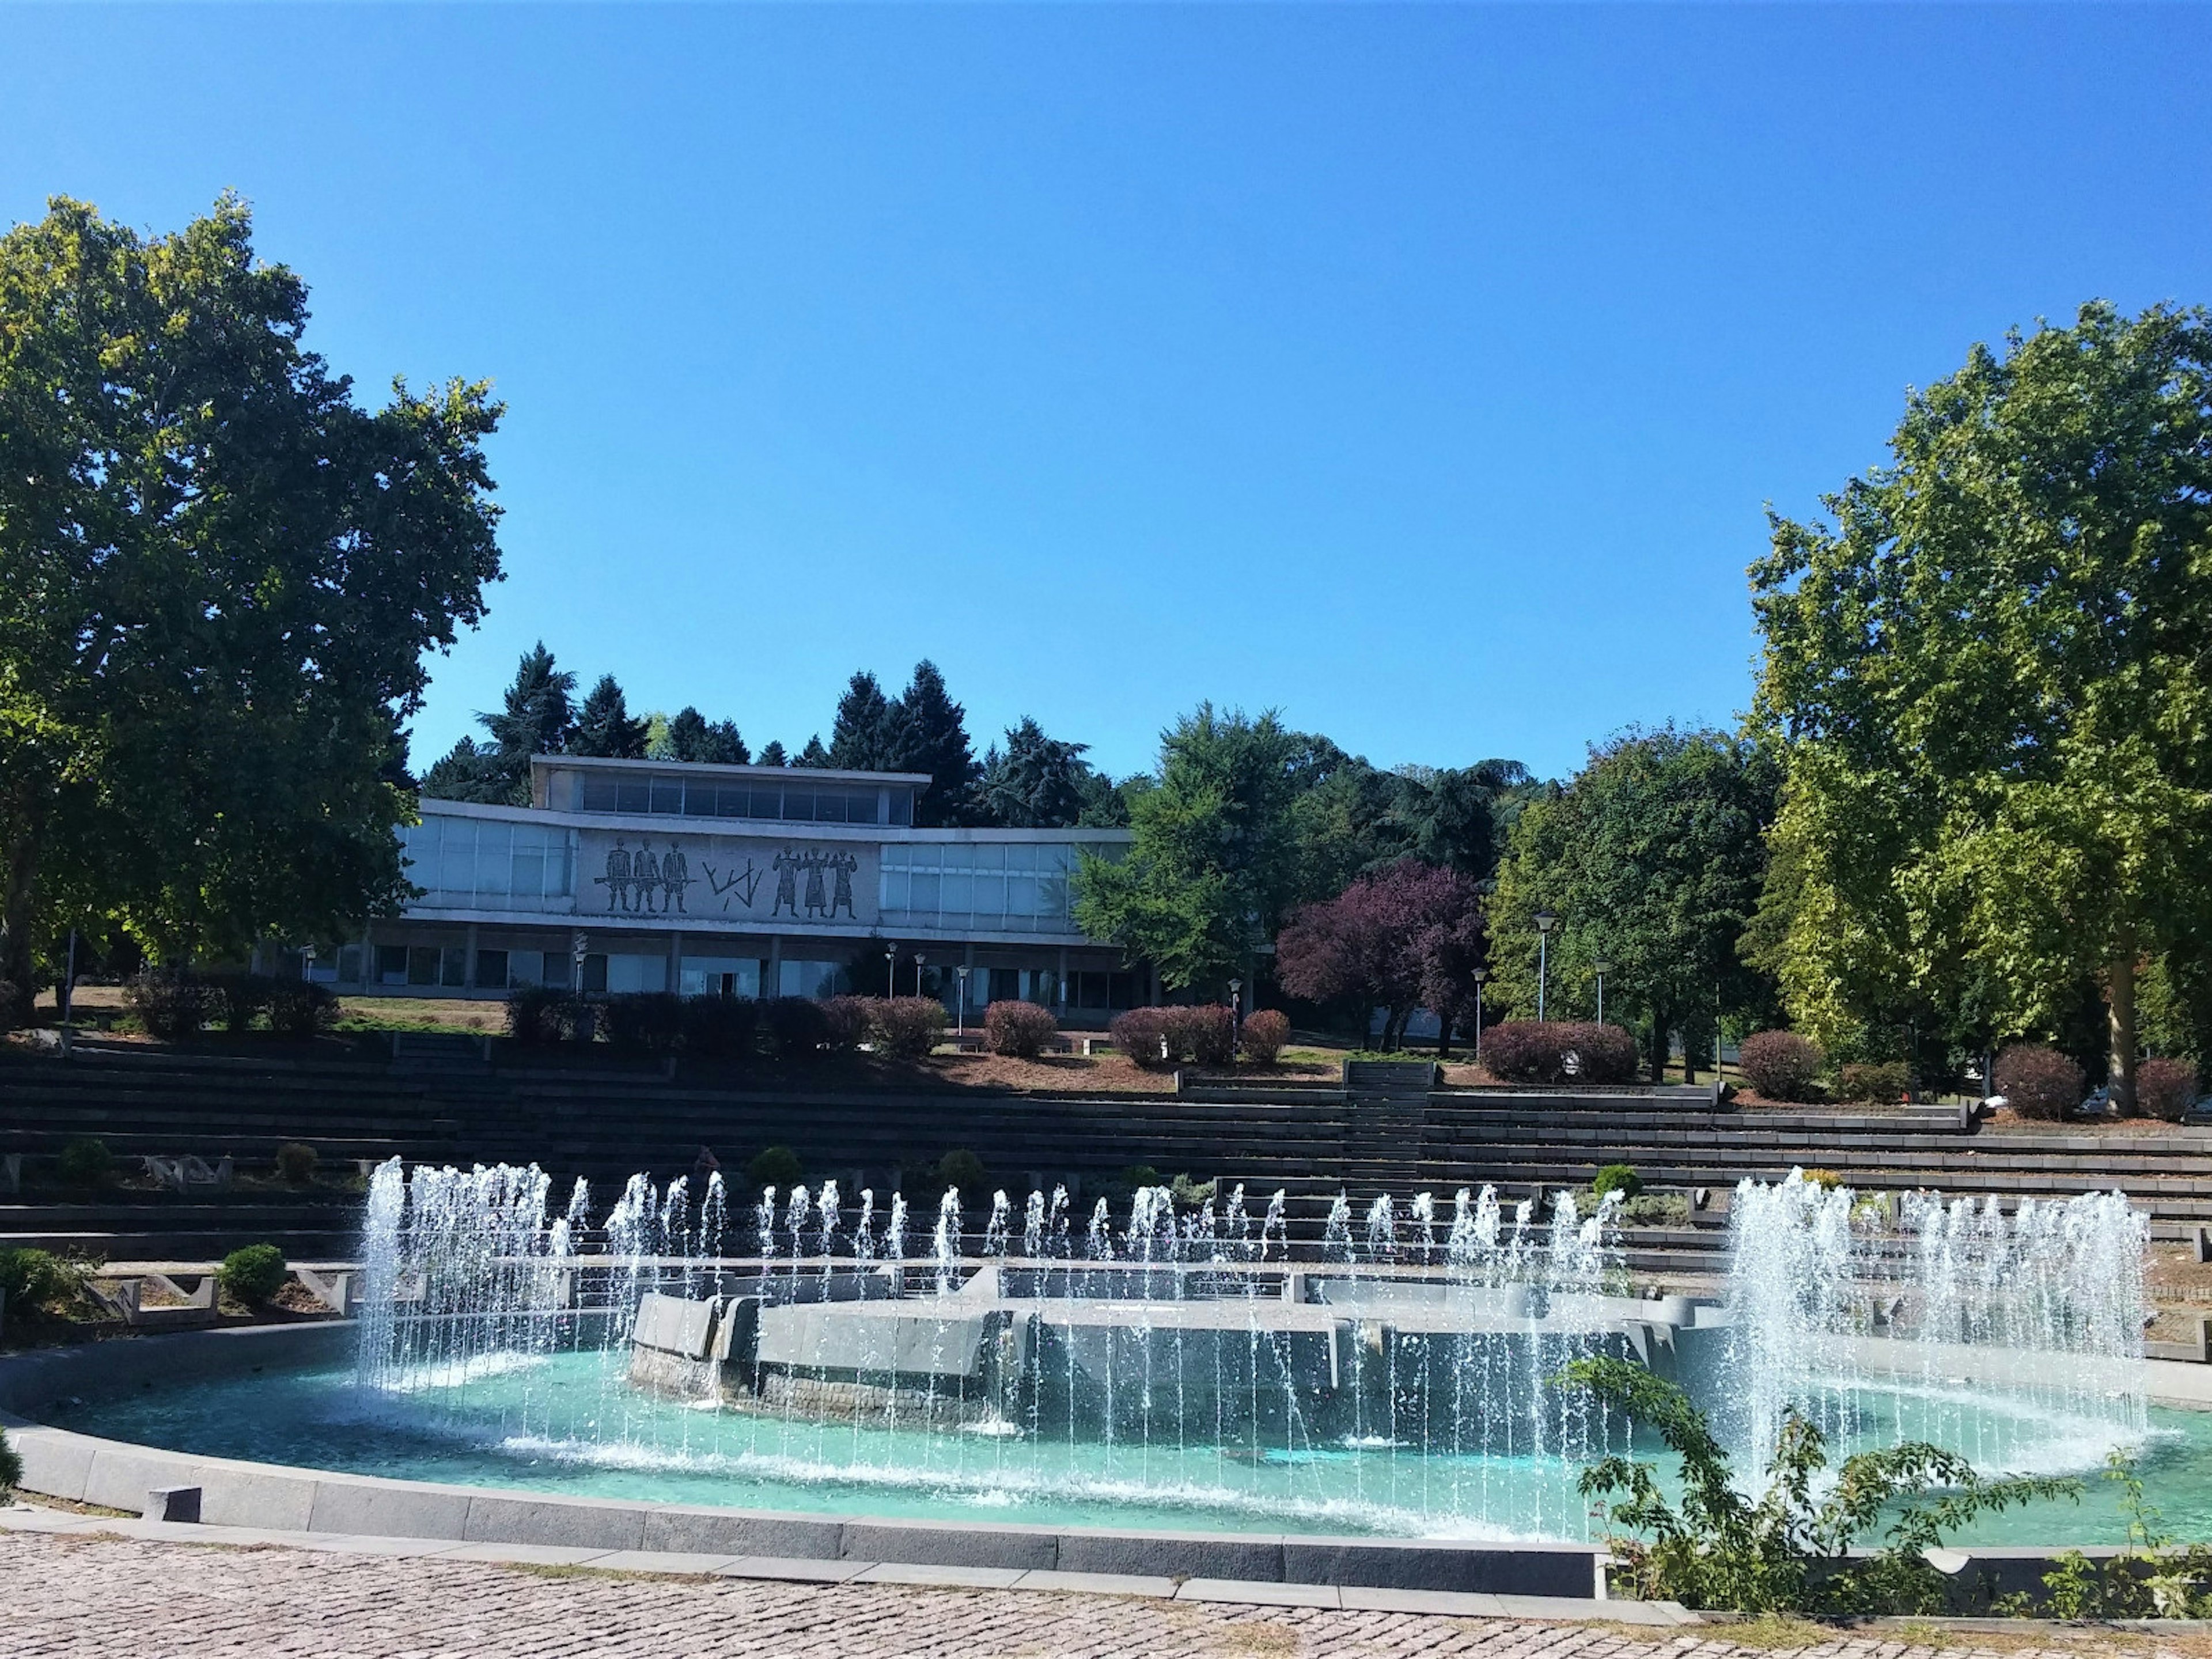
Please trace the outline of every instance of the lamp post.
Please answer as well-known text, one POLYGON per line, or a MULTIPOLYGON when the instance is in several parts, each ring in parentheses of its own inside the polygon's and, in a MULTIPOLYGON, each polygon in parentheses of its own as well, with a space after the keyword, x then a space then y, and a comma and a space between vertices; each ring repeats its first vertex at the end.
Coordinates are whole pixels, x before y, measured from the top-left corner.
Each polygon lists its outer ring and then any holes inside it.
POLYGON ((1233 1064, 1241 1024, 1241 979, 1232 978, 1228 982, 1231 998, 1232 1021, 1231 1060, 1233 1064))
POLYGON ((1479 1067, 1481 1063, 1484 987, 1489 974, 1486 968, 1480 968, 1474 970, 1471 976, 1475 987, 1475 1017, 1474 1062, 1479 1067))
POLYGON ((923 969, 927 957, 918 951, 915 955, 914 961, 916 974, 915 995, 918 1000, 922 994, 922 985, 923 969))
POLYGON ((1556 914, 1547 909, 1538 909, 1532 919, 1540 934, 1540 971, 1538 1023, 1546 1022, 1548 934, 1558 921, 1556 914))
POLYGON ((969 965, 963 963, 955 969, 957 983, 958 1013, 956 1036, 964 1036, 964 1014, 967 985, 970 969, 969 965))
POLYGON ((896 965, 898 951, 896 943, 887 946, 885 954, 887 964, 886 984, 886 998, 896 997, 896 965))
POLYGON ((1612 964, 1607 961, 1601 960, 1593 964, 1596 981, 1596 1022, 1601 1025, 1604 1022, 1604 988, 1606 975, 1612 970, 1612 964))
POLYGON ((572 932, 571 953, 573 967, 573 987, 580 995, 583 992, 584 967, 589 944, 588 934, 580 930, 572 932))

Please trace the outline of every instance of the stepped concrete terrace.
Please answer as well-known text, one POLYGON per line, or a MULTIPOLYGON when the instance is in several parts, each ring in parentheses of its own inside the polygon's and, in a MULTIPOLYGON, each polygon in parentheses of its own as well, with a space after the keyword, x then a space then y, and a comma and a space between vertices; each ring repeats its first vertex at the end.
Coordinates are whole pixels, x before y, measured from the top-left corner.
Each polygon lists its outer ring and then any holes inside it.
POLYGON ((403 1042, 386 1059, 303 1060, 183 1052, 141 1045, 82 1044, 69 1060, 10 1055, 0 1060, 0 1149, 28 1163, 24 1195, 0 1194, 0 1237, 52 1241, 106 1255, 196 1257, 267 1237, 301 1254, 343 1254, 356 1219, 349 1203, 311 1204, 277 1194, 67 1194, 40 1180, 41 1162, 76 1136, 97 1135, 122 1159, 190 1153, 264 1164, 288 1139, 313 1144, 328 1168, 355 1159, 529 1163, 605 1184, 643 1169, 666 1176, 689 1170, 704 1145, 732 1172, 763 1145, 792 1146, 813 1178, 881 1188, 957 1146, 973 1150, 1008 1190, 1060 1182, 1095 1189, 1133 1164, 1290 1194, 1294 1235, 1315 1239, 1334 1196, 1495 1185, 1507 1200, 1588 1182, 1606 1164, 1628 1163, 1650 1188, 1711 1194, 1692 1226, 1636 1231, 1631 1263, 1650 1272, 1694 1270, 1723 1240, 1726 1194, 1741 1178, 1778 1179, 1794 1165, 1826 1168, 1868 1191, 1934 1188, 1960 1195, 2062 1195, 2118 1188, 2149 1212, 2157 1237, 2184 1239, 2212 1218, 2212 1131, 1988 1133, 1959 1109, 1717 1109, 1707 1088, 1547 1091, 1432 1089, 1429 1066, 1356 1068, 1340 1084, 1186 1078, 1177 1093, 1101 1095, 763 1087, 738 1072, 610 1057, 566 1066, 473 1039, 403 1042))

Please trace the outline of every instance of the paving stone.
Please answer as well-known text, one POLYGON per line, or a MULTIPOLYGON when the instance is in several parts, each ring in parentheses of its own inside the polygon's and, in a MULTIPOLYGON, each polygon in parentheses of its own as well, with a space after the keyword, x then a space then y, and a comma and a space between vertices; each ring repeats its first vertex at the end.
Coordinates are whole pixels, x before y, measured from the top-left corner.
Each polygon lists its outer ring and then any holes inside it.
POLYGON ((1234 1602, 1276 1607, 1335 1608, 1340 1606, 1339 1589, 1334 1585, 1286 1583, 1204 1578, 1185 1580, 1177 1591, 1177 1600, 1206 1602, 1234 1602))

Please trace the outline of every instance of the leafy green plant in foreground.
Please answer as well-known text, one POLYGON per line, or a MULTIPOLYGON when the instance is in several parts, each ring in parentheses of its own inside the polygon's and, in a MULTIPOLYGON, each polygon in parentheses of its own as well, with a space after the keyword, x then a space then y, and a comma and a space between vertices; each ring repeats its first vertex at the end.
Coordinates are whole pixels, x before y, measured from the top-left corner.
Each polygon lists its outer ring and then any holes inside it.
POLYGON ((1814 1487, 1829 1460, 1820 1429, 1793 1413, 1785 1419, 1762 1496, 1752 1499, 1732 1483, 1729 1459, 1705 1418, 1680 1388, 1629 1361, 1603 1357, 1571 1361, 1559 1374, 1656 1431, 1680 1461, 1682 1494, 1679 1507, 1662 1493, 1651 1465, 1611 1455, 1583 1472, 1582 1493, 1607 1500, 1618 1580, 1644 1599, 1674 1601, 1692 1607, 1752 1613, 1914 1613, 1942 1610, 1946 1581, 1925 1558, 1947 1533, 1982 1515, 2043 1498, 2079 1497, 2079 1483, 2069 1480, 2013 1477, 1984 1480, 1960 1455, 1925 1443, 1907 1443, 1850 1456, 1817 1499, 1814 1487), (1883 1547, 1869 1555, 1852 1556, 1852 1546, 1879 1528, 1883 1547))
MULTIPOLYGON (((2160 1513, 2148 1501, 2131 1457, 2118 1449, 2107 1454, 2106 1477, 2122 1486, 2120 1507, 2128 1522, 2128 1547, 2100 1566, 2077 1550, 2061 1554, 2053 1571, 2045 1575, 2041 1611, 2062 1619, 2202 1618, 2212 1614, 2212 1545, 2196 1543, 2177 1549, 2160 1513)), ((2008 1598, 1997 1611, 2019 1613, 2033 1611, 2033 1597, 2024 1595, 2008 1598)))

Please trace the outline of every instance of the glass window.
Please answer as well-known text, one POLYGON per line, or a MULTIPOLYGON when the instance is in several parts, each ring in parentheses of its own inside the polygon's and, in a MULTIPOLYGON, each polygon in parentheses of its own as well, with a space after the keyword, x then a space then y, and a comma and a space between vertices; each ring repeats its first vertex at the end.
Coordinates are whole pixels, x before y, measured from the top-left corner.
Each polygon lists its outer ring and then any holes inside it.
POLYGON ((540 847, 526 848, 518 843, 513 854, 511 868, 511 891, 517 898, 540 899, 546 890, 545 875, 545 854, 540 847))
POLYGON ((1005 912, 1009 915, 1027 917, 1049 913, 1040 908, 1039 882, 1036 876, 1016 874, 1006 878, 1005 912))
POLYGON ((939 908, 945 912, 964 914, 975 909, 974 892, 975 878, 966 871, 956 872, 948 869, 942 878, 939 908))
POLYGON ((988 972, 988 1002, 1018 1000, 1020 995, 1020 969, 993 967, 988 972))
POLYGON ((936 872, 917 870, 911 874, 912 890, 910 909, 917 913, 933 913, 940 909, 940 884, 945 878, 936 872))
POLYGON ((653 814, 678 815, 683 811, 684 788, 684 780, 655 778, 650 783, 650 810, 653 814))
POLYGON ((583 782, 580 799, 582 810, 590 812, 611 812, 619 811, 618 781, 605 777, 586 777, 583 782))
POLYGON ((378 983, 386 986, 404 985, 408 981, 409 953, 407 946, 388 945, 377 946, 378 983))
POLYGON ((684 812, 685 816, 711 817, 718 814, 718 787, 713 784, 687 781, 684 787, 684 812))
POLYGON ((814 808, 814 792, 809 788, 787 787, 782 792, 782 818, 788 822, 811 822, 814 808))
POLYGON ((364 983, 364 949, 357 945, 344 946, 338 954, 338 979, 341 983, 350 984, 364 983))
POLYGON ((896 826, 909 826, 912 822, 912 802, 910 792, 903 787, 895 787, 890 790, 890 823, 896 826))
MULTIPOLYGON (((606 992, 608 981, 608 958, 605 953, 590 953, 583 960, 580 988, 584 992, 606 992)), ((568 976, 565 960, 562 969, 561 982, 566 984, 568 976)))
POLYGON ((542 964, 540 982, 547 986, 566 988, 570 984, 570 957, 566 951, 550 951, 537 954, 542 964))
POLYGON ((467 951, 465 946, 456 945, 443 948, 441 956, 440 983, 447 988, 461 988, 466 985, 467 951))
POLYGON ((848 794, 846 823, 874 825, 878 820, 878 792, 873 788, 852 791, 848 794))
POLYGON ((503 950, 478 950, 477 956, 477 987, 481 989, 504 989, 508 986, 508 953, 503 950))
POLYGON ((881 876, 879 903, 881 908, 887 910, 903 912, 910 908, 910 875, 904 870, 888 867, 888 863, 881 876))
POLYGON ((430 987, 438 984, 441 952, 435 946, 415 946, 408 948, 406 981, 410 987, 430 987))
POLYGON ((648 780, 641 778, 623 778, 617 781, 617 805, 614 810, 624 813, 645 813, 651 809, 651 787, 648 780))
POLYGON ((842 823, 845 821, 845 792, 825 788, 816 792, 814 822, 842 823))
POLYGON ((512 826, 501 823, 485 823, 479 825, 474 860, 474 890, 477 896, 504 896, 511 891, 512 826))

